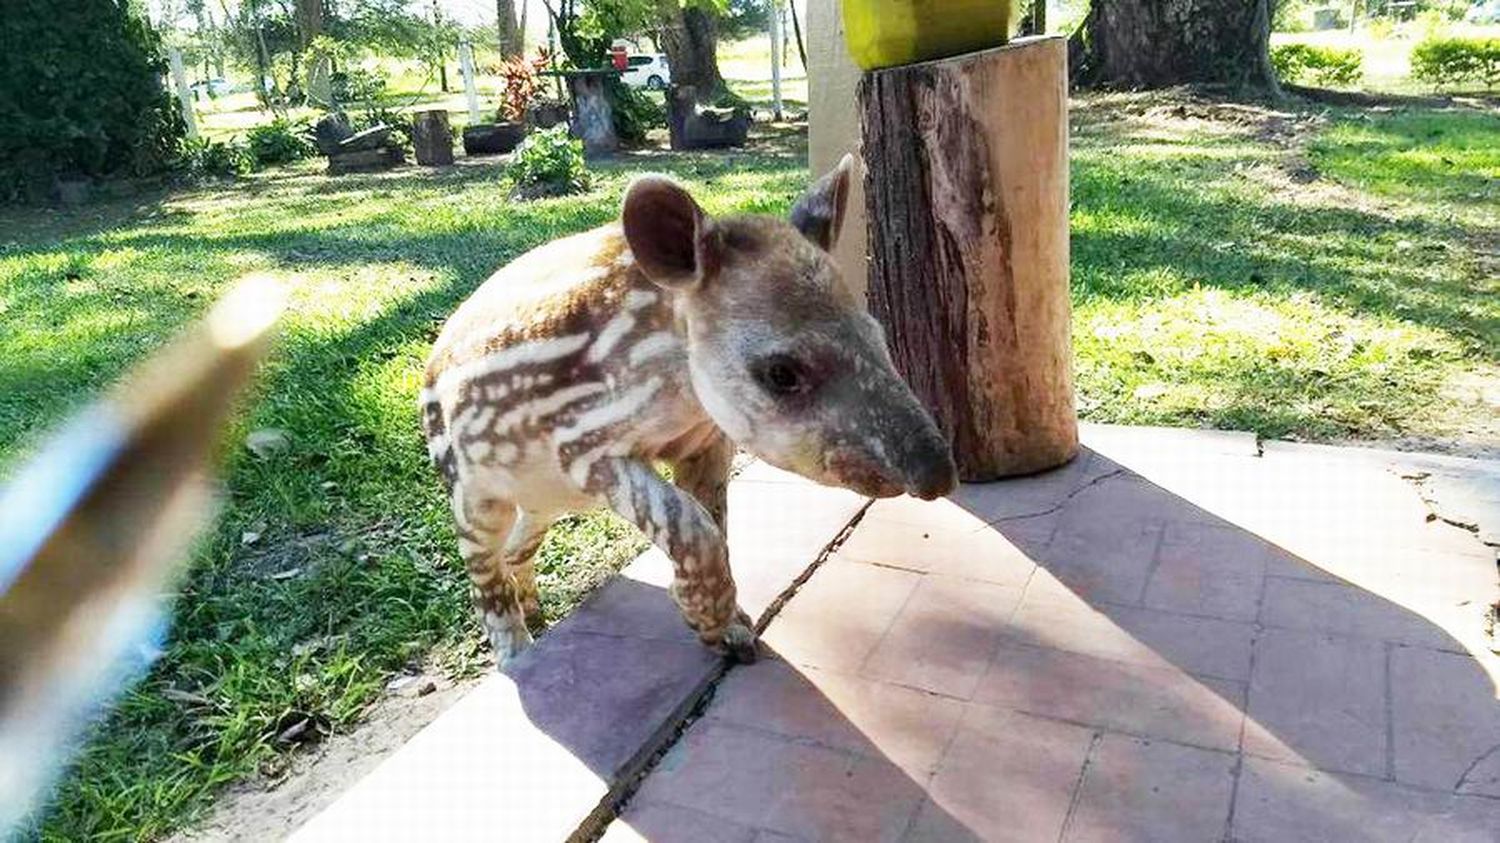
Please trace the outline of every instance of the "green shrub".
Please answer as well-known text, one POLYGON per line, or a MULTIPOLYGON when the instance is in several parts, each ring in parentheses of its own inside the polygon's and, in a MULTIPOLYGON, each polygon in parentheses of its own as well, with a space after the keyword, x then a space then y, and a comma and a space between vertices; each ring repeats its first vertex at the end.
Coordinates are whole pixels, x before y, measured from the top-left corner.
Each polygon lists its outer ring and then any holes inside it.
POLYGON ((1417 45, 1411 53, 1412 77, 1439 87, 1450 87, 1465 83, 1483 83, 1488 90, 1500 81, 1500 38, 1430 38, 1417 45))
POLYGON ((253 127, 247 134, 248 150, 255 163, 260 166, 284 164, 312 156, 317 152, 309 138, 310 128, 303 124, 295 124, 285 118, 279 117, 270 123, 253 127))
POLYGON ((246 174, 253 169, 255 160, 248 147, 234 140, 221 142, 199 137, 187 140, 182 145, 177 164, 178 168, 189 177, 200 179, 233 178, 246 174))
POLYGON ((1287 44, 1271 48, 1271 60, 1278 76, 1282 81, 1291 83, 1308 82, 1320 86, 1353 86, 1363 78, 1362 55, 1358 50, 1348 50, 1303 44, 1287 44))
POLYGON ((392 138, 409 152, 412 148, 412 120, 397 110, 371 103, 368 108, 362 111, 349 114, 350 126, 356 133, 382 124, 392 127, 392 138))
POLYGON ((181 115, 160 81, 166 69, 157 35, 137 11, 139 4, 100 0, 7 0, 0 15, 0 202, 22 196, 41 199, 55 178, 100 177, 149 174, 163 169, 175 158, 185 128, 181 115))
POLYGON ((589 184, 589 173, 585 162, 582 143, 569 135, 566 124, 533 132, 517 147, 508 171, 520 195, 531 197, 563 195, 586 190, 589 184))
POLYGON ((665 108, 661 95, 650 93, 630 87, 612 79, 610 93, 614 125, 617 136, 627 144, 643 143, 650 128, 666 126, 665 108))

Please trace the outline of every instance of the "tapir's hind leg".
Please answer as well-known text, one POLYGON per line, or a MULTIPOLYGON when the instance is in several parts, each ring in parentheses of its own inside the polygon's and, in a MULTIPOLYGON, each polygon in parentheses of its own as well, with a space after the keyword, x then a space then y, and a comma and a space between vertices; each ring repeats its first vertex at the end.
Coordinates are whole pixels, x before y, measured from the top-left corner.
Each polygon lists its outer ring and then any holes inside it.
MULTIPOLYGON (((511 541, 517 537, 517 527, 526 524, 529 532, 534 529, 535 520, 522 517, 515 504, 506 499, 492 496, 466 496, 461 482, 454 487, 453 506, 460 549, 471 581, 471 598, 492 645, 498 666, 503 667, 509 659, 531 644, 532 638, 526 624, 525 603, 527 596, 517 578, 517 569, 530 566, 516 563, 517 550, 526 549, 526 563, 540 541, 540 534, 532 541, 511 541)), ((534 578, 528 575, 531 586, 534 592, 534 578)))
POLYGON ((502 565, 513 576, 519 592, 521 608, 527 625, 531 630, 539 630, 543 623, 533 558, 548 530, 555 520, 554 516, 522 508, 502 551, 502 565))

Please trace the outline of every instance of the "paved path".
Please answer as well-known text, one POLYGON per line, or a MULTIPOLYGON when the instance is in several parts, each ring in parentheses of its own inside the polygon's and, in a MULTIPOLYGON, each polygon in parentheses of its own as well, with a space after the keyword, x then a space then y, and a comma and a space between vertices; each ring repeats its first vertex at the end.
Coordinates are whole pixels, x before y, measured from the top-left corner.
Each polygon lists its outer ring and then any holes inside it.
POLYGON ((1482 611, 1497 597, 1495 556, 1469 533, 1429 517, 1415 490, 1376 455, 1276 445, 1261 456, 1252 437, 1105 429, 1089 431, 1097 452, 1050 476, 963 490, 952 502, 880 501, 770 626, 765 639, 779 657, 729 673, 710 705, 645 782, 605 840, 1074 840, 1211 841, 1500 840, 1500 706, 1495 699, 1496 660, 1485 647, 1482 611))
MULTIPOLYGON (((301 832, 302 839, 561 839, 604 831, 606 841, 938 840, 1096 840, 1191 841, 1500 840, 1500 666, 1485 628, 1485 608, 1499 598, 1494 551, 1478 537, 1500 512, 1467 510, 1479 533, 1434 518, 1405 457, 1354 450, 1267 444, 1236 434, 1089 427, 1089 451, 1066 468, 1036 477, 962 489, 950 502, 864 501, 756 467, 733 486, 731 550, 748 609, 766 622, 767 659, 726 673, 694 646, 666 601, 664 561, 650 553, 545 638, 513 671, 483 684, 301 832)), ((1444 471, 1470 479, 1494 467, 1451 461, 1444 471)))

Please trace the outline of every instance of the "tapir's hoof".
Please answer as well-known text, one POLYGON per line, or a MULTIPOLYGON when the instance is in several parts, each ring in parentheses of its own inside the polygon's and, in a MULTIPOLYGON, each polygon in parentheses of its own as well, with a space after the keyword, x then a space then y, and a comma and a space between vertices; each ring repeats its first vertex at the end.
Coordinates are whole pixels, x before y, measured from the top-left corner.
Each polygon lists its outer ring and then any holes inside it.
POLYGON ((754 633, 749 626, 741 623, 734 623, 725 629, 721 641, 721 648, 729 659, 741 664, 753 664, 757 659, 756 639, 754 633))

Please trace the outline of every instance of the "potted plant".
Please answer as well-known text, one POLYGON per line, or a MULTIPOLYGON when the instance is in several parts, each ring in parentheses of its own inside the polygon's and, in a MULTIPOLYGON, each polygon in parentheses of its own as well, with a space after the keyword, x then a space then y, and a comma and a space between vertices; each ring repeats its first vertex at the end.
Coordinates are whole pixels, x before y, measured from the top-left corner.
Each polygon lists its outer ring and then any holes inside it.
POLYGON ((541 87, 539 72, 546 65, 547 57, 543 54, 529 61, 521 57, 510 57, 500 65, 499 70, 504 86, 496 122, 466 127, 463 134, 465 152, 469 154, 499 154, 511 152, 526 137, 528 112, 541 87))

